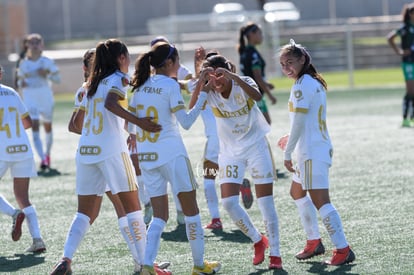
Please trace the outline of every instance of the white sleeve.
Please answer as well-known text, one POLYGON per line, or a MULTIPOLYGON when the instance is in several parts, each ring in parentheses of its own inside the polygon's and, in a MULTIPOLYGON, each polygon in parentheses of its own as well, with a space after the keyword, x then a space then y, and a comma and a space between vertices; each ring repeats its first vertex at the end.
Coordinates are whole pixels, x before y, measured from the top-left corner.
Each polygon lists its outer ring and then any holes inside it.
POLYGON ((207 98, 207 93, 202 91, 201 91, 198 97, 196 104, 194 105, 192 109, 187 112, 183 109, 180 110, 174 113, 178 121, 183 128, 187 130, 190 128, 197 118, 201 111, 204 105, 207 98))
POLYGON ((305 124, 305 122, 306 114, 300 113, 296 113, 293 119, 291 130, 289 136, 288 142, 284 153, 284 160, 291 160, 291 154, 292 154, 301 135, 301 133, 305 124))

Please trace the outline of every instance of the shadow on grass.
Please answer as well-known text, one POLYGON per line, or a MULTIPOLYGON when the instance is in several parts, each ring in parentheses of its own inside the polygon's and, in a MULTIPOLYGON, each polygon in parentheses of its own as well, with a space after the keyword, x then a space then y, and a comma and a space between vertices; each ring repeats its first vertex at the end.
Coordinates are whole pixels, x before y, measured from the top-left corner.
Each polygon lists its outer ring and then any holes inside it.
POLYGON ((166 241, 184 242, 188 242, 185 225, 177 225, 177 226, 173 231, 167 232, 163 232, 160 237, 166 241))
MULTIPOLYGON (((218 230, 214 229, 216 230, 211 230, 211 231, 216 237, 220 237, 220 240, 224 241, 240 243, 251 243, 251 241, 242 231, 238 230, 232 230, 229 232, 227 232, 223 230, 218 230)), ((207 238, 209 237, 207 236, 206 236, 207 238)))
POLYGON ((32 267, 41 264, 45 262, 45 257, 43 256, 39 256, 39 254, 15 254, 14 256, 10 257, 0 257, 0 272, 15 272, 20 270, 20 269, 32 267))
POLYGON ((327 268, 329 266, 321 262, 314 261, 310 261, 308 262, 303 262, 303 264, 306 264, 310 265, 308 272, 314 274, 342 274, 353 275, 357 275, 360 273, 352 273, 351 270, 354 265, 355 267, 355 264, 347 264, 339 266, 337 266, 335 270, 328 271, 327 268))
POLYGON ((37 172, 38 176, 48 177, 59 176, 63 174, 58 170, 53 168, 52 168, 48 168, 40 170, 37 172))
POLYGON ((272 270, 261 268, 263 269, 258 269, 254 272, 247 273, 249 274, 247 275, 254 275, 267 274, 282 275, 286 275, 289 273, 283 269, 278 269, 272 270))
MULTIPOLYGON (((215 235, 214 237, 220 237, 220 240, 224 241, 242 243, 251 243, 251 240, 242 233, 242 231, 238 230, 233 230, 229 232, 227 232, 223 230, 212 230, 209 232, 211 232, 215 235)), ((161 238, 166 241, 184 242, 188 242, 188 241, 186 233, 185 225, 177 225, 177 227, 172 231, 168 232, 164 232, 161 234, 161 238)), ((205 235, 205 238, 213 237, 214 236, 211 236, 205 235)), ((206 230, 205 233, 209 233, 206 230)))

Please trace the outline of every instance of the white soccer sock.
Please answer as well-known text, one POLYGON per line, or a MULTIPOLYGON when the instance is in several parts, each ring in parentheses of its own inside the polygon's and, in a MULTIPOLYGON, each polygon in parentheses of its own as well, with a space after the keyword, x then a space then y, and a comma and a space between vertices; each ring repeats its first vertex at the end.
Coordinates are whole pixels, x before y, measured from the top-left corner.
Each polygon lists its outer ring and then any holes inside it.
POLYGON ((52 144, 53 144, 53 133, 52 131, 49 133, 45 133, 46 147, 46 149, 45 154, 50 156, 52 144))
POLYGON ((320 215, 330 237, 332 242, 337 249, 346 248, 348 245, 343 229, 340 217, 337 210, 335 208, 331 203, 327 203, 322 206, 319 210, 320 215))
POLYGON ((279 235, 278 218, 275 206, 273 199, 273 196, 269 196, 263 197, 257 199, 258 205, 262 215, 269 241, 270 250, 269 252, 270 256, 280 256, 280 246, 279 235))
POLYGON ((27 222, 30 234, 31 234, 32 238, 41 238, 40 228, 39 227, 38 220, 35 208, 33 205, 31 205, 21 210, 24 212, 27 222))
POLYGON ((150 203, 150 198, 148 194, 145 189, 144 181, 142 180, 142 176, 136 176, 136 179, 138 184, 138 188, 139 198, 141 202, 144 206, 150 203))
POLYGON ((208 208, 212 219, 216 218, 220 218, 219 209, 219 205, 217 193, 215 187, 215 180, 213 179, 204 179, 204 192, 208 208))
POLYGON ((13 216, 15 212, 17 209, 12 206, 0 193, 0 211, 9 216, 13 216))
POLYGON ((74 254, 79 246, 90 226, 90 219, 87 215, 77 212, 73 220, 70 228, 67 235, 64 247, 63 257, 67 258, 72 259, 74 254))
POLYGON ((42 142, 40 138, 40 132, 38 131, 32 131, 33 137, 33 143, 36 150, 41 160, 44 160, 44 154, 42 142))
POLYGON ((189 241, 192 253, 193 261, 195 266, 204 266, 204 231, 201 222, 201 218, 199 214, 193 216, 185 216, 186 234, 189 241))
POLYGON ((317 211, 314 205, 309 196, 305 196, 302 198, 298 199, 294 201, 298 209, 299 214, 301 222, 307 237, 307 240, 312 240, 321 239, 319 230, 318 223, 317 211))
POLYGON ((159 218, 155 217, 154 216, 148 228, 147 235, 147 242, 145 251, 144 264, 144 265, 148 265, 152 266, 155 260, 158 253, 159 248, 161 239, 161 235, 165 227, 166 223, 165 221, 159 218))
POLYGON ((123 237, 132 255, 134 260, 139 264, 142 264, 138 256, 138 253, 135 247, 135 244, 128 226, 128 220, 126 216, 125 216, 118 218, 118 223, 121 234, 123 237))
POLYGON ((131 236, 133 237, 134 244, 139 260, 141 264, 144 260, 146 241, 146 226, 143 219, 142 210, 138 210, 140 211, 131 212, 126 215, 131 236))
POLYGON ((222 204, 224 208, 229 214, 234 223, 238 226, 241 231, 253 241, 254 244, 261 240, 262 236, 258 230, 253 224, 249 216, 245 210, 240 206, 239 201, 239 196, 233 196, 222 199, 222 204))

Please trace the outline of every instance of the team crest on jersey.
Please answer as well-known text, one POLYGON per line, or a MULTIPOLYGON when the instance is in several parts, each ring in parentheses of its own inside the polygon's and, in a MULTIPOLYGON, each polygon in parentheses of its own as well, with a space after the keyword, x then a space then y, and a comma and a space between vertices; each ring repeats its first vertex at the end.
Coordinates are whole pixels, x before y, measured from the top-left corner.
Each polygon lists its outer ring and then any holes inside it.
POLYGON ((81 91, 83 92, 78 93, 78 98, 77 98, 80 103, 82 101, 85 94, 85 91, 81 91))
POLYGON ((295 92, 294 90, 294 95, 296 99, 302 98, 302 94, 303 95, 301 90, 296 90, 295 92))
POLYGON ((122 77, 121 82, 122 80, 122 85, 125 87, 129 85, 129 79, 125 77, 122 77))
POLYGON ((240 94, 237 94, 235 97, 235 99, 237 103, 237 104, 241 106, 245 104, 245 100, 244 99, 240 94))

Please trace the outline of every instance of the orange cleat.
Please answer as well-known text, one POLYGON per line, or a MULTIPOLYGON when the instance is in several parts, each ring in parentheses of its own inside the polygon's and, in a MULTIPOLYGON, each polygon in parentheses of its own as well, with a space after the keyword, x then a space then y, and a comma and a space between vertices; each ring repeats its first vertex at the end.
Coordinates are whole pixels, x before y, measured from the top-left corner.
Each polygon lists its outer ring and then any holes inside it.
POLYGON ((262 239, 258 242, 254 244, 254 252, 253 265, 257 265, 262 263, 264 260, 265 256, 265 252, 268 247, 268 240, 266 236, 262 235, 262 239))
POLYGON ((347 247, 340 249, 336 249, 333 251, 333 255, 331 259, 324 262, 324 263, 328 265, 332 265, 337 266, 347 264, 353 262, 355 259, 355 255, 348 245, 347 247))
POLYGON ((304 249, 295 255, 295 257, 299 260, 305 260, 311 258, 315 256, 320 255, 325 253, 325 249, 322 243, 321 239, 317 239, 313 240, 308 240, 304 249))

